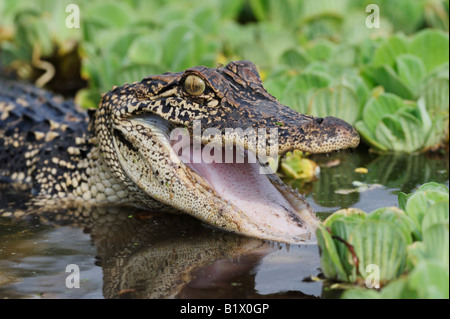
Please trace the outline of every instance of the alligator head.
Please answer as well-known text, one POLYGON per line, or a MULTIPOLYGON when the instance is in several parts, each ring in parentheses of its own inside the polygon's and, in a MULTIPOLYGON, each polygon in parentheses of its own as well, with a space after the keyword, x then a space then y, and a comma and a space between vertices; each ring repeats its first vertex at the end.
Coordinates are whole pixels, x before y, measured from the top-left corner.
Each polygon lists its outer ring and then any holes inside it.
POLYGON ((332 117, 319 118, 300 114, 281 104, 265 90, 255 66, 249 61, 238 61, 219 68, 195 67, 182 72, 147 77, 140 82, 117 87, 104 95, 95 119, 95 131, 103 158, 115 176, 135 193, 139 194, 137 204, 152 208, 157 202, 194 216, 211 225, 230 231, 253 237, 284 242, 301 242, 310 238, 318 222, 309 205, 299 193, 286 186, 275 173, 267 174, 267 154, 273 154, 272 146, 277 144, 275 156, 297 149, 311 153, 325 153, 337 150, 356 147, 359 143, 359 135, 353 127, 342 120, 332 117), (243 150, 243 161, 237 161, 237 150, 243 150), (231 161, 224 158, 227 151, 234 152, 231 161), (274 138, 271 143, 266 143, 270 136, 274 138))

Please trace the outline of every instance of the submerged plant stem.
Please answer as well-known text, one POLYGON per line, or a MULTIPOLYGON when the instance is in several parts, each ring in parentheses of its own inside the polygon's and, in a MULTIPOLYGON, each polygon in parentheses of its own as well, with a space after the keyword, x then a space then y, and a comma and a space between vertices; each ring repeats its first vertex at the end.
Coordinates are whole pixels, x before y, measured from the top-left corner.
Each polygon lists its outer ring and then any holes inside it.
POLYGON ((332 238, 337 240, 343 243, 347 248, 351 254, 352 255, 352 259, 355 265, 356 269, 357 275, 360 275, 359 268, 359 260, 355 252, 353 245, 350 244, 346 241, 340 237, 335 235, 332 235, 332 238))

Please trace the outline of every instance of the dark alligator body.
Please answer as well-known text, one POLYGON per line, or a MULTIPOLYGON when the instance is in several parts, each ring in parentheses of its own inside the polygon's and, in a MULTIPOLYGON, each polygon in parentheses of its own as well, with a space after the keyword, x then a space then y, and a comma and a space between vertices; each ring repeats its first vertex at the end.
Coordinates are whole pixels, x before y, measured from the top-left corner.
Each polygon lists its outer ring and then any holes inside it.
MULTIPOLYGON (((22 181, 29 186, 34 194, 38 194, 42 191, 40 185, 36 183, 37 175, 44 170, 58 169, 58 175, 47 174, 48 178, 60 179, 60 167, 51 161, 52 155, 58 154, 58 158, 68 163, 73 161, 74 157, 68 152, 68 148, 75 145, 75 139, 85 138, 88 132, 88 117, 86 112, 76 107, 72 100, 66 100, 61 97, 29 84, 0 78, 0 109, 1 113, 0 124, 0 181, 5 182, 13 182, 22 181)), ((80 158, 86 155, 93 145, 80 146, 80 158)), ((54 193, 56 189, 49 189, 50 194, 54 193)))

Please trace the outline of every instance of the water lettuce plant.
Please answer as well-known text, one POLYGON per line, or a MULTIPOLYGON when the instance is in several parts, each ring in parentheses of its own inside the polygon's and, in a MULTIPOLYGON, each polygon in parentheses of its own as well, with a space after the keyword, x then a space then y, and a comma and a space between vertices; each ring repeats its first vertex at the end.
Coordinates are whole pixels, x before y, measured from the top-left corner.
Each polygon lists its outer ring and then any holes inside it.
POLYGON ((239 59, 252 60, 259 68, 268 91, 288 105, 300 112, 320 116, 337 116, 356 126, 367 144, 380 151, 417 152, 441 146, 448 138, 448 1, 423 0, 419 1, 398 0, 394 2, 349 0, 318 2, 314 1, 237 0, 221 1, 143 1, 139 0, 111 3, 95 0, 76 1, 81 15, 80 28, 66 28, 68 0, 54 2, 41 1, 8 1, 0 3, 0 43, 3 66, 14 69, 21 77, 36 80, 37 84, 44 85, 57 73, 69 85, 77 75, 89 85, 77 91, 76 101, 84 107, 97 107, 101 94, 115 85, 135 81, 148 75, 181 70, 197 65, 215 66, 239 59), (378 5, 383 11, 381 29, 364 27, 367 16, 365 9, 368 3, 378 5), (74 70, 73 65, 81 64, 80 70, 74 70), (72 62, 78 57, 79 64, 72 62), (430 28, 422 30, 423 24, 430 28))
POLYGON ((363 76, 374 86, 381 86, 386 93, 373 95, 364 105, 361 119, 355 125, 365 141, 375 148, 382 151, 398 151, 410 153, 442 146, 448 139, 449 105, 449 39, 448 35, 437 30, 423 30, 411 38, 400 35, 394 35, 384 40, 375 51, 372 62, 363 69, 363 76))
POLYGON ((365 140, 371 147, 384 151, 417 152, 440 144, 448 135, 446 128, 448 121, 448 1, 422 0, 418 1, 398 0, 394 2, 349 0, 317 2, 313 1, 240 0, 218 1, 148 1, 138 0, 110 3, 98 0, 77 0, 81 18, 79 28, 66 28, 68 0, 55 3, 43 0, 29 1, 8 1, 0 3, 0 44, 3 67, 13 68, 23 78, 34 80, 44 72, 49 73, 37 83, 43 85, 51 79, 51 74, 66 72, 65 83, 70 84, 75 76, 81 76, 88 84, 77 92, 76 101, 84 107, 97 107, 102 92, 107 91, 114 85, 135 81, 148 75, 171 71, 175 72, 197 65, 215 66, 239 59, 251 60, 259 67, 267 90, 287 105, 300 112, 320 116, 337 116, 357 126, 365 140), (381 88, 387 93, 393 94, 404 101, 376 117, 380 121, 375 126, 370 115, 381 88), (365 9, 368 4, 377 4, 382 10, 381 29, 364 27, 368 14, 365 9), (72 69, 74 56, 78 57, 82 70, 72 69), (419 140, 410 141, 408 135, 420 136, 419 140))
POLYGON ((445 185, 432 182, 421 186, 412 194, 399 193, 399 207, 387 207, 378 209, 368 214, 358 209, 343 209, 329 216, 317 230, 318 243, 321 255, 321 266, 324 276, 329 280, 351 283, 359 283, 360 288, 348 289, 342 297, 347 298, 449 298, 449 191, 445 185), (374 267, 377 267, 376 279, 381 291, 361 288, 368 285, 368 279, 373 280, 374 267))

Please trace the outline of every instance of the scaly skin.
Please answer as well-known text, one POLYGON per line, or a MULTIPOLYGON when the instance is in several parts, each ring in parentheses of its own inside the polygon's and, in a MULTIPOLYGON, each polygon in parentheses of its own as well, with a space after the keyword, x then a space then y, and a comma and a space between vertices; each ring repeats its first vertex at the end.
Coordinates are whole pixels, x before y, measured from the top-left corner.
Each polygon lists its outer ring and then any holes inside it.
MULTIPOLYGON (((214 128, 222 131, 221 140, 254 153, 262 151, 251 145, 246 136, 237 138, 227 133, 226 128, 278 129, 279 155, 297 148, 314 154, 355 147, 359 144, 359 136, 355 129, 344 121, 332 117, 320 118, 300 114, 281 104, 265 90, 254 65, 247 61, 239 61, 220 68, 195 67, 182 72, 148 77, 139 82, 114 88, 103 96, 98 110, 91 113, 91 119, 72 104, 34 87, 7 81, 0 82, 0 181, 29 185, 34 195, 33 205, 42 206, 119 204, 136 206, 151 210, 173 210, 188 213, 207 223, 222 229, 258 238, 288 242, 306 241, 314 230, 317 220, 303 197, 286 186, 275 174, 266 175, 271 184, 295 209, 286 209, 285 217, 305 234, 284 234, 260 223, 233 203, 225 199, 200 175, 182 162, 173 150, 167 136, 172 128, 185 128, 192 135, 194 121, 199 121, 202 130, 214 128)), ((211 142, 211 137, 202 135, 201 145, 211 142)))

